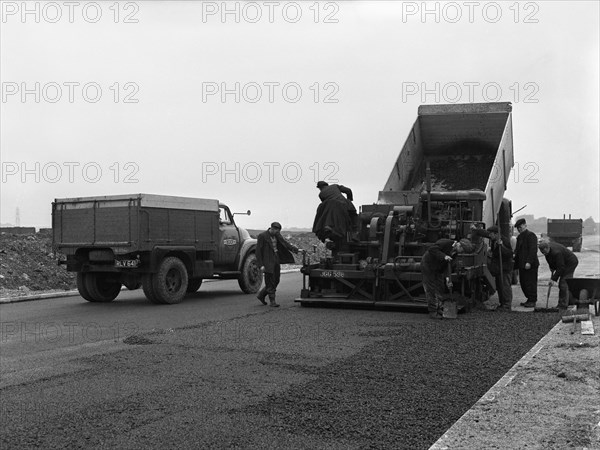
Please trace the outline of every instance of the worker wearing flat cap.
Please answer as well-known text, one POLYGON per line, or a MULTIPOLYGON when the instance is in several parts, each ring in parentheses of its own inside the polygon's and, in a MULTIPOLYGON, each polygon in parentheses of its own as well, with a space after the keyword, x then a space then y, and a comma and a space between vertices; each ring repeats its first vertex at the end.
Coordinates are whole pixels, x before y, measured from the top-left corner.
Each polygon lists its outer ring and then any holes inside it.
POLYGON ((514 263, 519 272, 519 279, 522 291, 526 298, 526 302, 522 302, 521 305, 528 308, 534 308, 537 301, 537 293, 538 271, 539 263, 537 249, 538 238, 535 234, 527 229, 526 220, 522 218, 517 221, 515 225, 519 233, 516 245, 514 263))
POLYGON ((558 305, 559 309, 566 309, 570 303, 574 303, 574 299, 568 288, 566 280, 573 277, 575 269, 578 265, 578 259, 574 253, 559 243, 542 240, 538 245, 540 251, 544 255, 552 273, 551 282, 557 282, 559 286, 559 296, 558 305))
POLYGON ((276 290, 280 280, 280 264, 293 264, 295 261, 291 252, 298 253, 300 250, 282 237, 280 232, 283 226, 278 222, 273 222, 269 229, 258 235, 256 253, 257 263, 261 271, 264 275, 265 286, 258 292, 257 299, 264 305, 268 304, 265 299, 268 294, 270 302, 270 306, 275 307, 280 306, 276 302, 276 290))
POLYGON ((510 311, 512 307, 512 275, 514 263, 513 260, 513 253, 510 240, 509 238, 501 235, 498 227, 494 225, 485 230, 481 229, 476 229, 472 232, 490 240, 491 257, 488 266, 490 273, 494 276, 500 304, 499 309, 510 311))

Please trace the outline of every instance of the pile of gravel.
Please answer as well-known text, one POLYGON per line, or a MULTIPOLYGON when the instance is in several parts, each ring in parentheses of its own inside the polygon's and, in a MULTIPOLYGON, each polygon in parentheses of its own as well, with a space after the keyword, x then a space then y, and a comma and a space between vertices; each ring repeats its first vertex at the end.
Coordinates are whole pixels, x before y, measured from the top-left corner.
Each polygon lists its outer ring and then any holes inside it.
POLYGON ((302 385, 296 385, 282 394, 272 396, 251 410, 276 417, 289 430, 305 436, 315 435, 327 439, 346 439, 364 448, 400 448, 413 449, 428 448, 554 326, 559 319, 557 314, 529 313, 475 312, 453 321, 432 321, 416 323, 388 323, 382 330, 367 333, 382 339, 353 356, 340 362, 317 369, 316 379, 302 385))

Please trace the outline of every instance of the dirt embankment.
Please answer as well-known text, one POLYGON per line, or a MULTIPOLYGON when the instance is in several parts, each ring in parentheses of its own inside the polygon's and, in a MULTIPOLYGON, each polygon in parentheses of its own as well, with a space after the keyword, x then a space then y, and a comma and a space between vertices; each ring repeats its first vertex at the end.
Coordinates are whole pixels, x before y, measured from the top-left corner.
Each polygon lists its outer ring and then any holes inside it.
POLYGON ((31 291, 41 291, 59 289, 74 289, 76 285, 74 274, 67 272, 64 266, 58 266, 58 256, 53 252, 51 235, 44 233, 38 233, 26 235, 21 235, 6 233, 0 233, 0 291, 3 297, 6 291, 19 291, 25 294, 31 291))

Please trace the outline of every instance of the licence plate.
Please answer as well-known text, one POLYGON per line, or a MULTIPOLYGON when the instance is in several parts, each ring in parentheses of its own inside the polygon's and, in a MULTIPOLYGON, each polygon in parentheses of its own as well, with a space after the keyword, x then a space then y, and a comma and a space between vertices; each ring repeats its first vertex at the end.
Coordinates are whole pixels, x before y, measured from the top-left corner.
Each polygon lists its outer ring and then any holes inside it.
POLYGON ((139 260, 115 260, 115 267, 130 268, 137 268, 139 265, 139 260))

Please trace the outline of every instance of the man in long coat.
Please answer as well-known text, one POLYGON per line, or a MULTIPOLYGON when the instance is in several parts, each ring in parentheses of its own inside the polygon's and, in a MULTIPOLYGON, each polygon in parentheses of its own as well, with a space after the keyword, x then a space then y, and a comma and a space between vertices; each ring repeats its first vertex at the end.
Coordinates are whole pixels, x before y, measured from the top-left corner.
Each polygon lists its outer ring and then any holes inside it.
POLYGON ((318 206, 313 225, 313 231, 323 243, 328 238, 336 243, 338 247, 347 237, 348 232, 354 231, 354 227, 357 215, 357 212, 352 202, 353 196, 351 189, 342 185, 333 184, 331 185, 324 181, 319 181, 316 187, 320 190, 319 197, 322 201, 318 206))
POLYGON ((520 219, 516 222, 516 226, 519 233, 515 251, 515 265, 519 271, 519 279, 522 291, 527 299, 526 302, 521 303, 522 307, 534 308, 537 301, 537 287, 539 262, 537 252, 537 236, 532 232, 527 229, 527 225, 525 219, 520 219))
POLYGON ((276 290, 280 280, 280 264, 293 264, 295 261, 291 252, 298 253, 299 249, 291 244, 282 237, 280 233, 282 227, 279 222, 273 222, 268 230, 258 235, 256 253, 257 263, 264 275, 265 286, 259 292, 257 297, 262 304, 267 305, 265 299, 268 294, 271 306, 276 307, 280 306, 276 302, 276 290))

